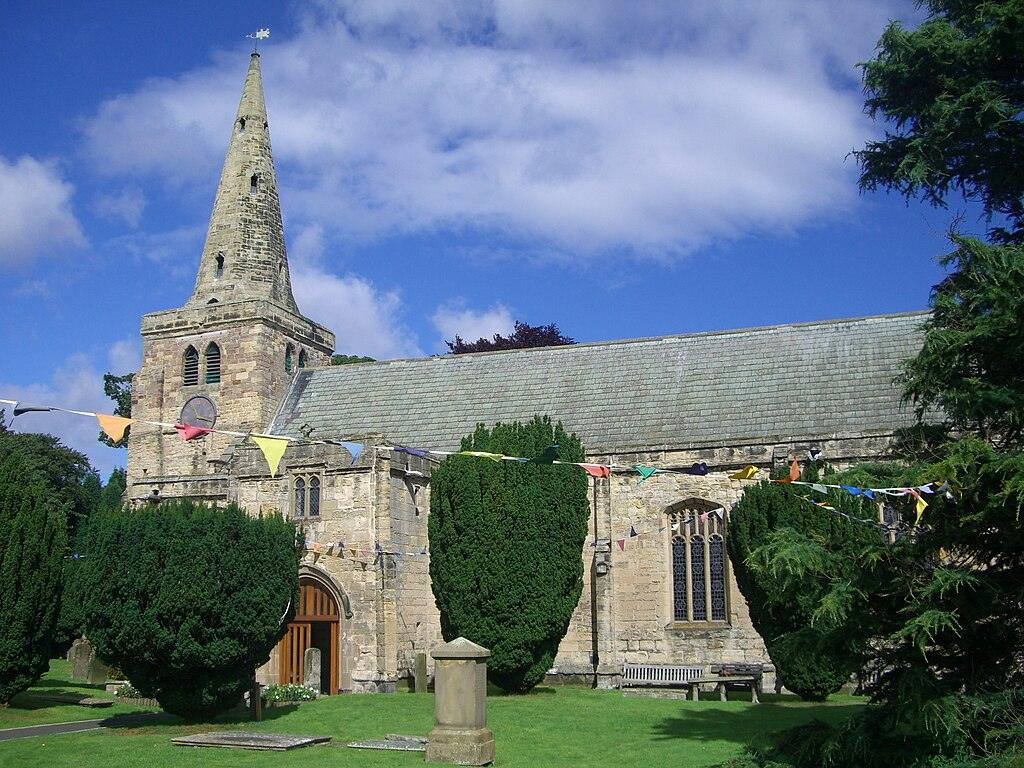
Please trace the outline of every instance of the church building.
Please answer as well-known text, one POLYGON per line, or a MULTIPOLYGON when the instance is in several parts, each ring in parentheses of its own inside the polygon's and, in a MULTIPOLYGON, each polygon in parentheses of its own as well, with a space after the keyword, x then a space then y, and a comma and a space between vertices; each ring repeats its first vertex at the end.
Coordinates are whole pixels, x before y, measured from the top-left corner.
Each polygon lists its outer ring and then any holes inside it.
POLYGON ((680 469, 704 462, 708 474, 656 474, 641 482, 633 470, 592 479, 590 530, 581 554, 585 567, 583 592, 550 674, 551 678, 614 685, 627 661, 707 666, 723 662, 763 663, 771 681, 770 659, 753 627, 726 555, 729 510, 750 482, 727 477, 748 464, 759 468, 759 477, 814 448, 838 466, 877 457, 887 449, 895 430, 913 423, 892 382, 902 362, 919 350, 924 312, 543 348, 330 366, 335 334, 302 315, 292 294, 258 53, 252 54, 216 194, 192 295, 181 308, 147 314, 142 318, 143 362, 133 383, 132 408, 136 419, 292 437, 276 477, 252 442, 217 433, 184 442, 175 430, 135 423, 128 444, 128 495, 134 502, 184 497, 219 503, 236 502, 253 515, 281 514, 297 522, 306 540, 297 613, 259 677, 265 683, 301 682, 304 649, 322 649, 322 691, 393 691, 409 679, 417 656, 441 642, 438 614, 430 587, 427 531, 431 474, 438 457, 389 450, 386 445, 452 450, 477 425, 550 416, 578 435, 593 463, 680 469), (355 459, 340 441, 367 446, 355 459))

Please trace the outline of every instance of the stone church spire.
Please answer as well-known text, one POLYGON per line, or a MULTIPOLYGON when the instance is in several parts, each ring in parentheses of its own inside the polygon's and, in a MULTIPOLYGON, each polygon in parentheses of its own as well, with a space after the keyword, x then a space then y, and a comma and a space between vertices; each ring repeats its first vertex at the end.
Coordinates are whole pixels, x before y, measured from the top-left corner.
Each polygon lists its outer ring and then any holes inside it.
POLYGON ((250 62, 217 189, 193 294, 189 302, 192 306, 250 300, 268 300, 296 314, 298 310, 292 293, 283 234, 282 218, 272 154, 258 53, 253 53, 250 62))

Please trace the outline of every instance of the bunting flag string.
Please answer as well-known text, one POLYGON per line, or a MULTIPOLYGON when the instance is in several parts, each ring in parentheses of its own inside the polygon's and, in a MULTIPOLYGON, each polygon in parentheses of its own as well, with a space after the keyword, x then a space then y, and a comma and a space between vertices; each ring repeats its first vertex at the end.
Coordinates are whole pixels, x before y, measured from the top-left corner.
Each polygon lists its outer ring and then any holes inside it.
POLYGON ((895 523, 888 523, 860 518, 852 516, 833 507, 826 501, 815 501, 809 497, 797 495, 798 498, 818 508, 832 513, 850 522, 854 522, 866 525, 886 533, 908 533, 917 534, 927 529, 919 525, 920 516, 915 520, 915 524, 911 526, 901 522, 895 523))
MULTIPOLYGON (((351 456, 350 466, 354 465, 368 446, 374 450, 403 454, 425 459, 455 455, 483 458, 494 462, 507 461, 545 465, 564 465, 577 466, 596 479, 609 478, 613 472, 639 474, 639 484, 655 475, 667 474, 705 476, 711 471, 706 462, 696 462, 685 468, 663 468, 640 464, 628 465, 562 461, 558 459, 559 445, 550 445, 533 458, 508 456, 482 451, 446 451, 397 445, 369 445, 359 442, 334 439, 297 438, 280 435, 261 434, 145 420, 51 406, 25 405, 16 400, 0 398, 0 403, 10 404, 15 416, 26 413, 59 411, 95 418, 105 433, 116 442, 123 438, 124 429, 131 424, 144 424, 177 431, 184 440, 198 439, 212 433, 250 439, 261 449, 274 477, 289 442, 336 445, 345 449, 351 456)), ((791 462, 789 475, 774 482, 810 486, 815 491, 826 493, 828 489, 841 489, 849 493, 873 499, 876 494, 895 496, 917 495, 917 512, 922 515, 929 504, 919 495, 941 492, 952 498, 948 483, 943 481, 915 487, 872 488, 804 482, 799 480, 799 466, 795 457, 791 462)), ((729 479, 739 481, 755 479, 759 471, 755 465, 748 465, 727 475, 729 479)), ((822 456, 820 449, 811 449, 807 454, 812 461, 822 456)))

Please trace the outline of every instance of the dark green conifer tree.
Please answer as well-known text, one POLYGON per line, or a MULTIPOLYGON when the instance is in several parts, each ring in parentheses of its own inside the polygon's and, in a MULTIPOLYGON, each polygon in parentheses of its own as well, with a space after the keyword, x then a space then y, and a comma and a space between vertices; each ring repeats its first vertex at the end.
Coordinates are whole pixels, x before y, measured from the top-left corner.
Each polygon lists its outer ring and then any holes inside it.
MULTIPOLYGON (((581 594, 583 569, 581 554, 586 534, 589 510, 587 475, 576 467, 546 463, 520 463, 452 455, 432 475, 429 527, 432 587, 440 613, 442 633, 447 641, 463 636, 493 651, 487 665, 490 680, 508 692, 526 692, 539 683, 550 667, 581 594)), ((525 457, 541 456, 549 446, 558 445, 558 459, 581 462, 585 454, 578 439, 547 418, 535 417, 530 423, 497 424, 490 430, 481 425, 462 442, 462 449, 525 457)))
POLYGON ((17 450, 17 436, 6 433, 0 436, 0 706, 6 705, 12 697, 32 684, 47 669, 61 598, 62 568, 66 551, 66 515, 71 503, 53 488, 38 455, 17 450))
POLYGON ((144 695, 155 697, 166 711, 192 718, 206 717, 228 709, 239 702, 256 668, 265 663, 294 611, 298 587, 298 555, 293 524, 277 516, 253 518, 235 505, 215 509, 192 501, 178 501, 140 508, 98 512, 90 528, 87 557, 82 561, 81 586, 86 633, 101 658, 117 666, 144 695))

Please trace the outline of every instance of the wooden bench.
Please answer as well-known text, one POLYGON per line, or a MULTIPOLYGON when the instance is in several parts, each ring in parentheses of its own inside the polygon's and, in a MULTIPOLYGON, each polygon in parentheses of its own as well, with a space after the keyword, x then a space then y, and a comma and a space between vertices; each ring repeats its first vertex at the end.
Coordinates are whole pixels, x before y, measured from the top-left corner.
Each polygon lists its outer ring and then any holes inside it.
POLYGON ((621 688, 669 689, 682 688, 688 692, 688 699, 699 701, 699 689, 702 684, 715 685, 721 701, 727 701, 727 690, 745 689, 750 691, 752 703, 758 704, 763 670, 760 664, 727 663, 711 665, 711 674, 706 674, 704 667, 680 665, 628 664, 623 665, 621 688))
POLYGON ((673 688, 686 687, 691 680, 698 678, 704 674, 704 668, 699 666, 644 664, 635 664, 625 663, 623 669, 621 687, 673 688))

